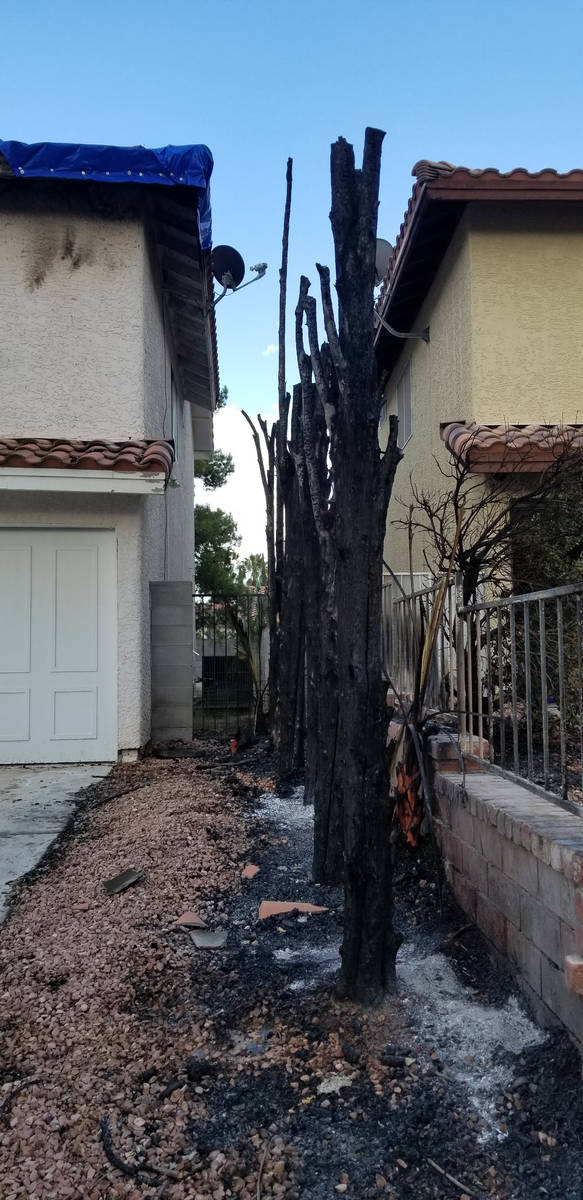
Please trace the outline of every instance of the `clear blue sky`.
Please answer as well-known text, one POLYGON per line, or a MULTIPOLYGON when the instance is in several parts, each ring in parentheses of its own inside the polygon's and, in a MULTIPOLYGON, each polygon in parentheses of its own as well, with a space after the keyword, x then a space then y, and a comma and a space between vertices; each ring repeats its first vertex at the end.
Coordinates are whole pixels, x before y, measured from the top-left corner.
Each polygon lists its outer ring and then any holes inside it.
MULTIPOLYGON (((394 241, 411 188, 410 166, 420 158, 438 158, 465 165, 565 169, 583 165, 583 5, 580 0, 483 2, 472 0, 271 0, 175 0, 171 5, 143 0, 42 0, 9 0, 3 5, 0 74, 0 137, 31 141, 46 140, 156 145, 206 142, 215 158, 212 192, 215 243, 229 242, 240 250, 247 264, 268 260, 268 276, 239 295, 225 299, 218 309, 220 372, 234 406, 269 412, 276 394, 277 356, 261 353, 277 342, 277 293, 286 156, 294 158, 294 194, 290 264, 290 318, 301 271, 315 279, 314 261, 332 261, 329 228, 329 145, 340 133, 353 142, 359 155, 366 124, 386 129, 378 233, 394 241)), ((247 448, 244 423, 235 413, 217 422, 218 442, 247 448)), ((288 384, 297 379, 294 359, 288 363, 288 384)), ((241 466, 240 483, 247 479, 246 465, 241 466)), ((255 546, 261 548, 261 521, 255 546)), ((252 544, 245 526, 245 547, 252 544)))

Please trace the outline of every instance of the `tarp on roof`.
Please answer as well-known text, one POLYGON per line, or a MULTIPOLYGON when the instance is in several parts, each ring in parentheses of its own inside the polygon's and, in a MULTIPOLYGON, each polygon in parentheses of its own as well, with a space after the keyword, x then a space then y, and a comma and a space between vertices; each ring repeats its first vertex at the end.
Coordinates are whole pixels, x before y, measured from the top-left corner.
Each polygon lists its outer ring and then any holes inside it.
POLYGON ((24 178, 56 178, 100 181, 107 183, 138 183, 197 188, 199 195, 198 209, 201 243, 203 249, 210 249, 212 237, 210 200, 210 179, 213 167, 213 158, 210 150, 204 145, 173 146, 151 149, 142 146, 124 147, 96 145, 81 145, 44 142, 33 144, 0 140, 0 150, 15 175, 24 178))

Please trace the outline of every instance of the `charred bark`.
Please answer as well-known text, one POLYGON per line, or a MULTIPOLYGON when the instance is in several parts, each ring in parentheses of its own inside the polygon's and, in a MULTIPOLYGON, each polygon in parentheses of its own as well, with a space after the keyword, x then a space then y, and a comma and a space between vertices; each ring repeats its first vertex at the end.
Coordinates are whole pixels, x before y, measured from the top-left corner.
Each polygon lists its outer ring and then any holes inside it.
POLYGON ((334 780, 337 766, 338 719, 337 620, 335 586, 335 552, 330 530, 332 511, 329 466, 330 435, 328 422, 336 395, 336 383, 328 347, 318 348, 314 300, 308 296, 309 281, 302 277, 296 315, 296 345, 302 382, 297 395, 298 411, 295 462, 302 481, 300 489, 303 500, 305 578, 313 620, 308 618, 306 628, 308 719, 306 731, 306 798, 314 803, 314 851, 312 872, 315 882, 340 883, 343 877, 343 837, 340 792, 334 780), (312 354, 308 357, 303 346, 302 321, 305 312, 308 318, 308 329, 312 354))
MULTIPOLYGON (((334 237, 339 318, 337 327, 331 298, 329 270, 319 266, 323 311, 328 345, 319 350, 314 300, 308 294, 308 281, 302 278, 296 323, 298 359, 302 384, 305 468, 321 559, 319 610, 322 615, 332 585, 335 628, 334 661, 338 700, 334 723, 324 687, 325 642, 320 643, 319 749, 333 747, 333 766, 329 808, 316 813, 316 844, 318 840, 318 821, 328 820, 328 836, 336 818, 341 816, 345 901, 344 933, 339 991, 345 996, 368 1003, 377 1002, 394 983, 397 942, 392 929, 390 837, 391 809, 385 746, 386 724, 385 695, 381 667, 382 550, 391 488, 399 456, 394 420, 385 454, 379 450, 378 429, 381 402, 374 351, 373 300, 376 229, 382 133, 367 128, 362 169, 356 171, 352 147, 342 138, 333 145, 331 159, 332 193, 331 223, 334 237), (330 475, 325 492, 316 466, 314 421, 309 399, 313 392, 313 377, 328 435, 330 475), (305 354, 298 312, 306 316, 311 355, 305 354)), ((325 757, 319 752, 316 795, 325 757)))
POLYGON ((299 487, 289 452, 286 451, 285 471, 279 476, 283 485, 286 534, 282 578, 281 614, 279 624, 279 730, 278 775, 280 781, 284 781, 300 769, 303 763, 304 672, 304 565, 302 527, 300 510, 299 487))

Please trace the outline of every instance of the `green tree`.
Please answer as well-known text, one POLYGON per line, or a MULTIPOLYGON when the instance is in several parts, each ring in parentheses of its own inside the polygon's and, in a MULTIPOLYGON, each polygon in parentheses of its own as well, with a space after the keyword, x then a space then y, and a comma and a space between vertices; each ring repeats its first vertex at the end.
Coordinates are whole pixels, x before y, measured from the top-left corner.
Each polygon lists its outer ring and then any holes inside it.
POLYGON ((205 505, 196 505, 195 511, 195 585, 197 592, 214 596, 233 595, 238 589, 237 566, 237 549, 241 540, 234 517, 222 510, 205 505))
POLYGON ((195 461, 194 476, 201 479, 204 487, 209 490, 214 490, 224 485, 227 479, 234 471, 234 462, 231 454, 216 450, 208 459, 195 461))
POLYGON ((264 554, 251 554, 240 562, 237 571, 237 581, 241 589, 250 588, 258 589, 267 587, 268 577, 268 571, 267 564, 264 554))

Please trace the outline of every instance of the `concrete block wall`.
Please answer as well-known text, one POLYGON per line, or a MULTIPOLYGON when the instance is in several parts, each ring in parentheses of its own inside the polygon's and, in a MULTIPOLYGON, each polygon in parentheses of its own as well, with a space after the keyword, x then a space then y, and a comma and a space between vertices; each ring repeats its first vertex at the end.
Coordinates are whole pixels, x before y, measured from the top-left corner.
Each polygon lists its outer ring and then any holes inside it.
POLYGON ((151 736, 154 743, 177 740, 190 741, 193 735, 193 660, 194 628, 192 584, 190 580, 183 582, 170 581, 150 583, 151 619, 151 736))
POLYGON ((434 779, 436 835, 445 864, 446 875, 461 907, 512 965, 528 998, 542 1019, 561 1022, 583 1047, 583 819, 522 787, 487 771, 466 777, 465 786, 460 775, 436 773, 434 779))

